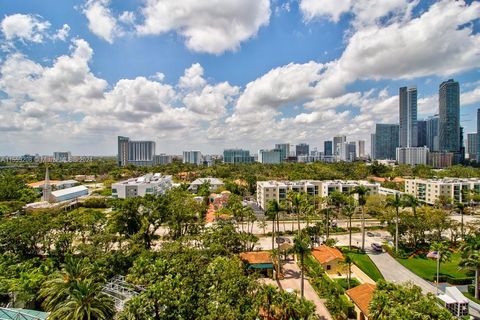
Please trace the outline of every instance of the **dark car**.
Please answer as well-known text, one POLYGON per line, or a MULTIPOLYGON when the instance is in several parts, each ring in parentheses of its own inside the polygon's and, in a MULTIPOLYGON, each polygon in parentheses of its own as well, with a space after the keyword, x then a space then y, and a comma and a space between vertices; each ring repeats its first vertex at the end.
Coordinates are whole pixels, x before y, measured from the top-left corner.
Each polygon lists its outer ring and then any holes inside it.
POLYGON ((371 245, 372 249, 376 252, 383 252, 383 248, 382 248, 381 244, 377 243, 372 243, 371 245))
POLYGON ((368 237, 374 237, 375 236, 373 232, 368 231, 367 233, 366 233, 368 237))

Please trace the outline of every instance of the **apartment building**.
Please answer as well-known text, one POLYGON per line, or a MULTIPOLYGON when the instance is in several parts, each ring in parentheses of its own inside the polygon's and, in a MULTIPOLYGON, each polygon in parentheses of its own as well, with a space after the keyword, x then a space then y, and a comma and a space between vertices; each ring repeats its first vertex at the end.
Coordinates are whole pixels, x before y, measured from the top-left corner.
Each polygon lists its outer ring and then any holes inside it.
POLYGON ((445 178, 443 179, 405 179, 405 193, 415 195, 419 200, 428 204, 435 204, 441 197, 455 201, 465 202, 464 196, 466 191, 475 190, 476 192, 480 192, 480 179, 474 178, 463 179, 459 178, 445 178))
POLYGON ((352 191, 356 186, 363 185, 369 189, 369 194, 377 194, 379 185, 377 184, 366 181, 324 180, 326 181, 316 180, 281 181, 269 180, 271 181, 257 181, 257 201, 261 209, 266 209, 269 201, 274 200, 279 201, 286 200, 288 191, 299 192, 303 192, 312 195, 325 197, 334 191, 348 193, 352 191))
POLYGON ((137 178, 133 178, 125 181, 115 183, 111 185, 113 198, 123 198, 121 199, 136 197, 143 197, 148 194, 152 195, 156 195, 163 194, 167 191, 172 188, 172 176, 165 176, 158 173, 154 174, 150 173, 143 176, 137 178))

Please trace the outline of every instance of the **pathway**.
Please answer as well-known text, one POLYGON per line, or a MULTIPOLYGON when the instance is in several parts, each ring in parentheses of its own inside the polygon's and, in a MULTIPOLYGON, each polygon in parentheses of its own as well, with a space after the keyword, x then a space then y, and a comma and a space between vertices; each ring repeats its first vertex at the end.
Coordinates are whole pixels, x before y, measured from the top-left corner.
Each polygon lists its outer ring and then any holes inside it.
POLYGON ((387 253, 378 253, 368 252, 367 251, 368 255, 387 281, 398 283, 402 283, 411 282, 418 286, 422 289, 423 293, 431 293, 436 294, 437 290, 435 286, 418 276, 402 265, 396 260, 387 253))

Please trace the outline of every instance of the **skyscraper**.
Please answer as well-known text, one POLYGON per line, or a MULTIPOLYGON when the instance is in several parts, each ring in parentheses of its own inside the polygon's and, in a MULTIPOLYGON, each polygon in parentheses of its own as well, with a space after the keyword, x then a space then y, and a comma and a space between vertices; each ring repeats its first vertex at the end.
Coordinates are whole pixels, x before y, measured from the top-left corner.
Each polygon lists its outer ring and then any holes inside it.
POLYGON ((399 124, 376 124, 375 141, 375 159, 396 159, 396 149, 399 145, 399 124))
POLYGON ((305 143, 301 143, 297 145, 296 146, 296 156, 303 156, 301 155, 308 156, 310 154, 309 149, 309 145, 305 143))
POLYGON ((360 140, 359 139, 358 144, 357 154, 359 158, 364 158, 365 156, 365 140, 360 140))
POLYGON ((459 83, 450 78, 449 80, 441 83, 439 87, 439 150, 449 152, 460 153, 460 100, 459 83))
POLYGON ((467 133, 467 150, 468 158, 471 160, 475 160, 476 162, 477 152, 477 148, 478 144, 477 139, 477 133, 467 133))
POLYGON ((332 156, 333 154, 333 149, 332 151, 333 145, 333 144, 331 140, 326 140, 328 141, 324 141, 324 156, 332 156))
POLYGON ((417 91, 416 87, 401 87, 399 90, 399 115, 400 123, 399 121, 400 143, 400 147, 416 147, 418 142, 417 119, 417 91))
POLYGON ((346 136, 335 136, 333 139, 333 154, 335 155, 339 155, 340 151, 339 144, 340 146, 340 143, 346 142, 346 136))
POLYGON ((250 151, 241 149, 225 149, 223 153, 223 162, 226 163, 234 164, 241 163, 251 163, 254 161, 254 157, 250 155, 250 151))
POLYGON ((417 123, 417 133, 418 131, 417 140, 417 146, 422 147, 427 146, 427 121, 425 120, 418 120, 417 123))
POLYGON ((371 159, 375 159, 376 158, 375 155, 376 152, 375 148, 376 144, 376 135, 377 134, 373 133, 371 135, 370 156, 371 159))
POLYGON ((430 117, 426 120, 426 145, 429 149, 431 151, 439 151, 438 140, 439 119, 438 115, 435 115, 430 117))
POLYGON ((155 148, 155 141, 133 141, 126 137, 118 136, 118 153, 117 157, 119 166, 125 166, 129 164, 140 166, 150 166, 154 164, 155 148))
POLYGON ((118 151, 117 158, 119 167, 120 166, 126 166, 128 163, 128 149, 129 139, 128 137, 118 136, 118 151))
POLYGON ((477 109, 477 163, 480 163, 480 109, 477 109))
POLYGON ((290 145, 287 143, 283 143, 285 144, 275 144, 275 149, 279 149, 281 154, 281 159, 282 163, 286 158, 288 158, 290 154, 290 145))
POLYGON ((202 155, 200 151, 183 151, 183 163, 188 163, 192 164, 201 165, 203 161, 202 160, 202 155))

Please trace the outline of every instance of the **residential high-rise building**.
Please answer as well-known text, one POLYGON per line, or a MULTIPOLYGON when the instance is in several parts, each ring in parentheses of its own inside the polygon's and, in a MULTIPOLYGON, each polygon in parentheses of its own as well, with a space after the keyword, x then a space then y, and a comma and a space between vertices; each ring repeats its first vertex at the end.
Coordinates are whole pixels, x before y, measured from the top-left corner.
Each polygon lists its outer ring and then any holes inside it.
POLYGON ((281 153, 281 160, 282 162, 290 156, 290 144, 286 143, 282 144, 275 144, 275 149, 279 149, 281 153))
POLYGON ((477 109, 477 163, 480 163, 480 109, 477 109))
POLYGON ((223 162, 226 163, 234 164, 241 163, 250 163, 254 162, 254 157, 250 155, 250 151, 241 149, 225 149, 223 153, 223 162))
POLYGON ((359 158, 364 158, 365 156, 365 140, 360 140, 359 139, 358 144, 357 154, 359 158))
POLYGON ((370 154, 370 158, 373 159, 377 158, 376 157, 375 154, 376 138, 376 134, 372 132, 371 137, 370 154))
POLYGON ((355 161, 356 157, 357 157, 356 146, 356 142, 352 141, 348 143, 347 148, 347 161, 355 161))
POLYGON ((416 87, 401 87, 399 90, 399 117, 400 147, 416 147, 418 134, 417 127, 417 91, 416 87))
POLYGON ((438 138, 439 124, 439 119, 438 115, 436 115, 429 117, 426 121, 426 146, 429 148, 430 152, 439 150, 438 138))
POLYGON ((173 156, 171 155, 167 155, 163 153, 164 154, 156 155, 155 155, 154 159, 154 163, 155 165, 159 165, 168 164, 173 162, 173 156))
POLYGON ((126 137, 118 136, 118 153, 117 158, 119 166, 125 166, 129 164, 140 166, 150 166, 154 164, 155 148, 155 141, 133 141, 126 137))
POLYGON ((301 143, 297 145, 296 146, 296 156, 308 156, 310 154, 309 149, 309 145, 305 143, 301 143))
POLYGON ((201 165, 203 163, 201 151, 183 151, 183 163, 188 163, 197 165, 201 165))
POLYGON ((282 150, 278 149, 266 150, 262 149, 258 151, 258 162, 266 164, 278 164, 282 162, 282 157, 281 159, 282 154, 282 150))
POLYGON ((400 164, 417 165, 421 164, 425 165, 427 162, 428 153, 429 151, 427 147, 400 147, 396 149, 396 159, 399 165, 400 164))
POLYGON ((450 78, 449 80, 441 83, 439 89, 439 150, 445 152, 459 153, 461 148, 460 143, 460 96, 459 83, 450 78))
POLYGON ((324 156, 332 156, 333 154, 333 144, 331 140, 326 140, 328 141, 324 141, 324 156))
POLYGON ((128 165, 128 149, 129 139, 128 137, 118 136, 118 148, 117 161, 119 166, 124 166, 128 165))
POLYGON ((339 147, 340 143, 345 142, 346 142, 346 136, 335 136, 333 139, 333 154, 335 155, 339 155, 340 151, 339 147))
POLYGON ((418 147, 422 147, 427 146, 427 120, 418 120, 417 123, 417 145, 418 147))
POLYGON ((457 158, 456 163, 463 163, 465 159, 465 152, 464 133, 464 129, 461 125, 460 130, 460 151, 458 156, 457 154, 457 158))
POLYGON ((54 161, 57 162, 70 162, 72 161, 72 157, 71 152, 67 151, 68 152, 54 152, 54 161))
POLYGON ((477 137, 478 137, 476 132, 474 133, 467 133, 467 148, 466 152, 470 160, 475 160, 476 162, 477 152, 477 145, 478 147, 477 137))
POLYGON ((392 159, 392 160, 396 158, 396 149, 399 145, 399 124, 376 124, 375 141, 375 159, 392 159))

